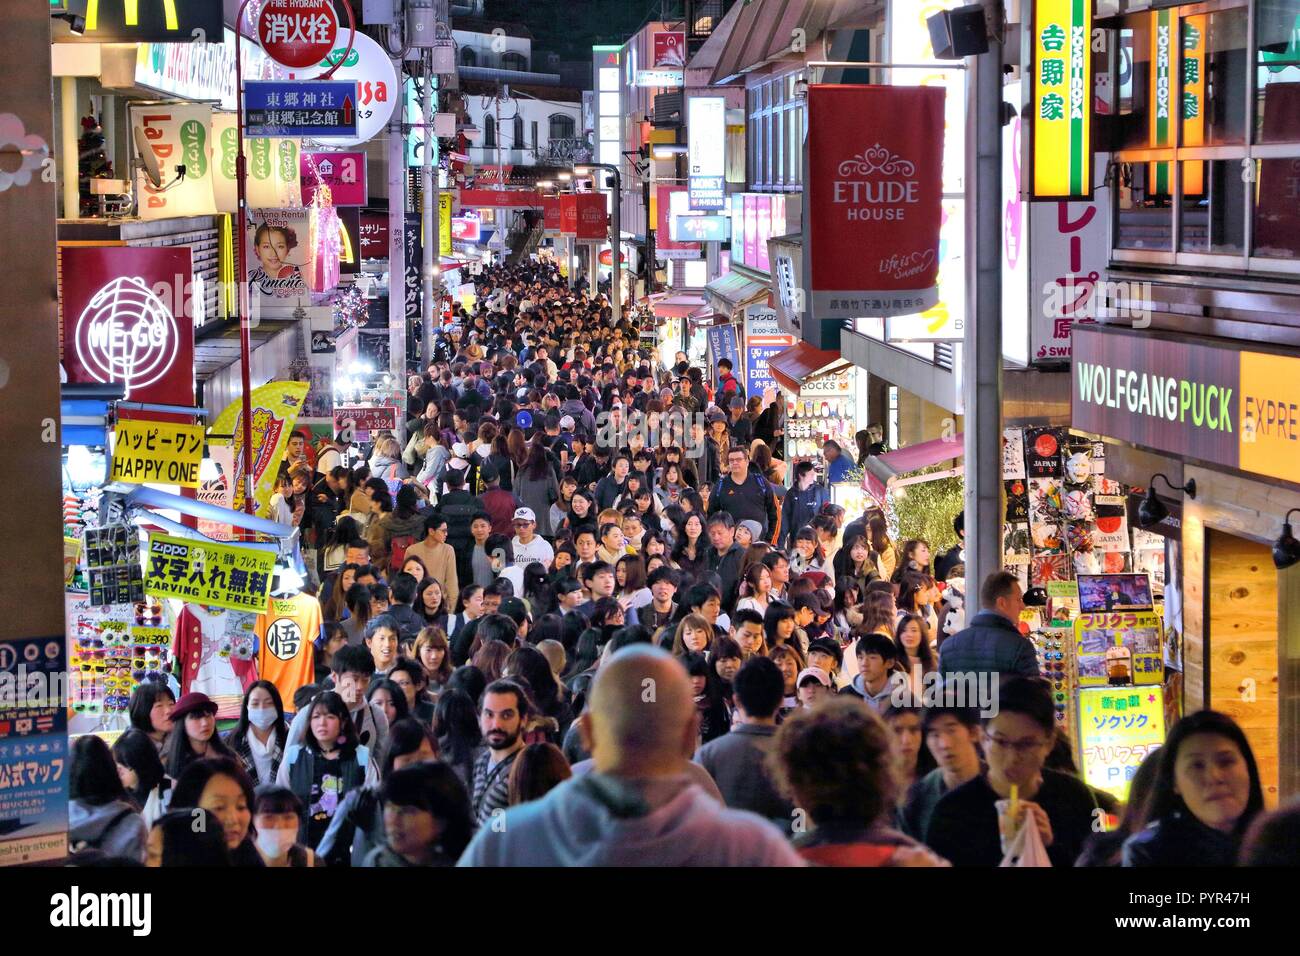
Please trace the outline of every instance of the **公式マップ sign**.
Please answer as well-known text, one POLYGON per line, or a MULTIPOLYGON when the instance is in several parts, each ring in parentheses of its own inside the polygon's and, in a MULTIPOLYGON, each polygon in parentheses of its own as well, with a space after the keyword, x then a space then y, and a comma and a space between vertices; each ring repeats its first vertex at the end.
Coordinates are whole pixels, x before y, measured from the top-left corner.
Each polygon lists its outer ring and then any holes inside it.
POLYGON ((1300 356, 1244 351, 1129 334, 1108 333, 1077 325, 1073 331, 1072 420, 1074 427, 1152 449, 1275 478, 1295 481, 1295 464, 1300 454, 1300 356))
POLYGON ((276 557, 275 552, 237 546, 196 541, 159 533, 150 535, 145 576, 145 593, 163 597, 173 597, 186 601, 257 613, 266 612, 276 557))
POLYGON ((116 482, 169 484, 195 488, 199 487, 199 475, 204 446, 204 426, 141 420, 118 420, 115 429, 115 439, 110 480, 116 482))

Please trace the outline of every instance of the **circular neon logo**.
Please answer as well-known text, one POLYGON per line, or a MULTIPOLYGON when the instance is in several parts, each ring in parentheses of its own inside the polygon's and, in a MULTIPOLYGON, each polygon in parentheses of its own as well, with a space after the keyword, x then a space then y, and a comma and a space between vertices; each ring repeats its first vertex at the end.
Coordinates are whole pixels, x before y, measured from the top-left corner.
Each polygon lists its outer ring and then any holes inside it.
POLYGON ((156 383, 170 368, 175 359, 178 330, 175 318, 167 307, 139 277, 121 277, 111 281, 93 296, 77 321, 75 341, 78 360, 92 378, 102 383, 121 383, 128 399, 134 391, 156 383))

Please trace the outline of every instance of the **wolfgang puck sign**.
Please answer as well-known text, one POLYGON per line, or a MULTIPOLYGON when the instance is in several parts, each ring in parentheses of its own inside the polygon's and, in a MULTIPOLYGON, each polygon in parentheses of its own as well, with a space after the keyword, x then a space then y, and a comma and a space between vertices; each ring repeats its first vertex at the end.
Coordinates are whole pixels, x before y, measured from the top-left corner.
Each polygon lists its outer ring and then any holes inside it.
POLYGON ((944 92, 943 88, 851 85, 813 85, 808 93, 808 238, 813 318, 819 320, 916 314, 936 305, 942 211, 942 164, 944 133, 944 92))

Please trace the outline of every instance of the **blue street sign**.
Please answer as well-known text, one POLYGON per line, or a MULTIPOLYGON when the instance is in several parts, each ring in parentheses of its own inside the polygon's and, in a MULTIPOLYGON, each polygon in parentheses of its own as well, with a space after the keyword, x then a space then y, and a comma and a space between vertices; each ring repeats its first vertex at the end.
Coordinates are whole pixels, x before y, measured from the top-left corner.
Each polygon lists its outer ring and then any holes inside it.
POLYGON ((246 135, 250 137, 314 137, 355 136, 357 129, 357 84, 353 81, 252 81, 245 84, 245 98, 246 135))

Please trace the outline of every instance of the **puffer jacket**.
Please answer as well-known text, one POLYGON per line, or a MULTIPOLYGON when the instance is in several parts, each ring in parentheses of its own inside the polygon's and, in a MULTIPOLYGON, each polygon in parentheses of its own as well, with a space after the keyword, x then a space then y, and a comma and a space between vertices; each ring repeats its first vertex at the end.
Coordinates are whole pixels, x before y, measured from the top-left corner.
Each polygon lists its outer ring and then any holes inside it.
POLYGON ((944 641, 940 649, 940 671, 946 675, 976 672, 993 672, 1034 677, 1041 676, 1034 646, 1006 617, 994 611, 985 610, 975 615, 965 629, 944 641))

